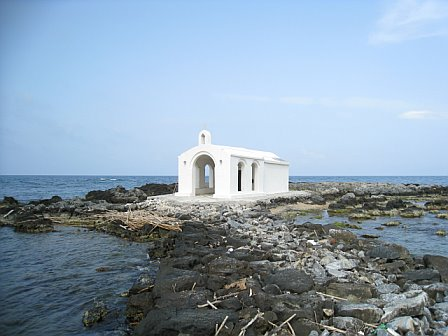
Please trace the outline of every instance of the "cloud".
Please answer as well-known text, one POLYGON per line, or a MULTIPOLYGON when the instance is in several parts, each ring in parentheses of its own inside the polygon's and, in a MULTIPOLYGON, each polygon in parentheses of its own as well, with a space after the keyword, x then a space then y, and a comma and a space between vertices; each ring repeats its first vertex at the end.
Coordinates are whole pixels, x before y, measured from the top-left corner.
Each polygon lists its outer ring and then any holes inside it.
POLYGON ((396 0, 393 5, 388 8, 382 17, 378 20, 376 29, 369 37, 370 44, 378 44, 397 43, 405 41, 418 39, 437 36, 448 36, 448 2, 444 0, 396 0))
POLYGON ((279 99, 281 103, 287 104, 300 105, 316 105, 331 108, 344 108, 367 109, 402 109, 409 108, 408 104, 402 101, 398 100, 384 99, 364 97, 350 97, 341 99, 325 97, 321 98, 303 97, 283 97, 279 99))
POLYGON ((279 99, 281 103, 299 105, 311 105, 315 103, 315 99, 311 97, 281 97, 279 99))
POLYGON ((398 118, 405 119, 421 120, 434 119, 445 119, 447 116, 443 114, 434 112, 427 110, 412 110, 414 111, 409 111, 401 113, 398 118))

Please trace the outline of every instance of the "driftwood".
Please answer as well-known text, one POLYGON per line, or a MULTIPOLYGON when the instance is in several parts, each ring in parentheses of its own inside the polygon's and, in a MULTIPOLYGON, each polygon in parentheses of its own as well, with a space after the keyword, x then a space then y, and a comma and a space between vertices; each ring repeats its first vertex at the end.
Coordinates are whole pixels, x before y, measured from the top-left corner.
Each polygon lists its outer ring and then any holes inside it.
POLYGON ((149 224, 153 226, 153 230, 156 228, 160 228, 165 230, 182 232, 181 221, 175 218, 165 216, 152 212, 141 210, 132 211, 130 210, 126 213, 114 211, 109 211, 104 214, 99 215, 99 217, 114 220, 119 220, 123 221, 130 230, 137 230, 141 229, 144 225, 149 224))

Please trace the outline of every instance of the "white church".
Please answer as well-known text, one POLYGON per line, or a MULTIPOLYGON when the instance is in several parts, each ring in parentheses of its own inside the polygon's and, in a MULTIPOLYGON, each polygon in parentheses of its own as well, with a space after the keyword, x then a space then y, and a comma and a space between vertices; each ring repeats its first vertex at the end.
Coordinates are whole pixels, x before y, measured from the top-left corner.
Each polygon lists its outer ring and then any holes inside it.
POLYGON ((289 163, 281 159, 274 153, 212 144, 210 132, 204 130, 199 133, 198 145, 182 153, 178 158, 178 191, 175 196, 186 196, 211 195, 215 198, 230 198, 262 195, 285 192, 289 191, 289 163))

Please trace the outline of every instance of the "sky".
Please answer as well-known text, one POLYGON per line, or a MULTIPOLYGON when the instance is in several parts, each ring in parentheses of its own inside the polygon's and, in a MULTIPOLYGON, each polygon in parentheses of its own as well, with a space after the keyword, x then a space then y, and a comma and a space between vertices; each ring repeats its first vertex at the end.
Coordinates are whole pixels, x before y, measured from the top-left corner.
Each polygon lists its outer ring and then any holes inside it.
POLYGON ((177 155, 196 145, 199 131, 205 128, 212 133, 212 143, 274 152, 290 163, 290 175, 306 176, 359 175, 448 175, 448 0, 307 1, 165 0, 157 1, 93 0, 0 0, 0 174, 129 175, 177 175, 177 155))

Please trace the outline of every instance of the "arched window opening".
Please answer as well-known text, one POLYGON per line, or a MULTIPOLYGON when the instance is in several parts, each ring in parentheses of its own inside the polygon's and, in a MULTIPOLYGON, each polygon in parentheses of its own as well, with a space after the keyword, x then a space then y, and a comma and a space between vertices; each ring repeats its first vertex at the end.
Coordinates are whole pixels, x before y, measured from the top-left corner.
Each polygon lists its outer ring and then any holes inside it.
POLYGON ((205 142, 206 137, 204 133, 202 133, 201 136, 201 144, 205 144, 206 140, 205 142))
POLYGON ((258 180, 257 171, 257 165, 254 161, 251 166, 252 176, 251 183, 252 181, 252 191, 256 191, 257 189, 257 178, 258 180))
POLYGON ((239 192, 243 190, 243 183, 242 185, 243 177, 243 171, 244 165, 241 161, 238 165, 238 190, 239 192))

